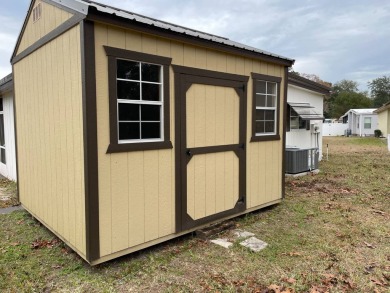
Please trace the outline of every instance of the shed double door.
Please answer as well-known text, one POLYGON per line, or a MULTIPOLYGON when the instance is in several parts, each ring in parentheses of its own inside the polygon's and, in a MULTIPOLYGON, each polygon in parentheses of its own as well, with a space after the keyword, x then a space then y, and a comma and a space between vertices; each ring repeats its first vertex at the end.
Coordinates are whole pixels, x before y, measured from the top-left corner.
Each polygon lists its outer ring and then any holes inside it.
POLYGON ((246 169, 246 153, 245 148, 246 136, 246 95, 247 77, 174 66, 175 71, 176 151, 176 228, 177 232, 184 231, 228 216, 238 214, 246 209, 245 197, 246 169))

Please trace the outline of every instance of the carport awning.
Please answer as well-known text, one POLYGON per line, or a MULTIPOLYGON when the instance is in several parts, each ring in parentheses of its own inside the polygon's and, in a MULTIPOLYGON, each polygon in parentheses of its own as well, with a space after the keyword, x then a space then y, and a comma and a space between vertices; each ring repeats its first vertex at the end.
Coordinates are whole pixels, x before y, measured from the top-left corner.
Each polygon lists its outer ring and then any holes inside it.
POLYGON ((288 105, 292 108, 293 108, 296 113, 304 120, 323 120, 324 118, 322 114, 321 115, 319 110, 318 110, 313 106, 312 106, 308 103, 298 103, 288 102, 288 105))

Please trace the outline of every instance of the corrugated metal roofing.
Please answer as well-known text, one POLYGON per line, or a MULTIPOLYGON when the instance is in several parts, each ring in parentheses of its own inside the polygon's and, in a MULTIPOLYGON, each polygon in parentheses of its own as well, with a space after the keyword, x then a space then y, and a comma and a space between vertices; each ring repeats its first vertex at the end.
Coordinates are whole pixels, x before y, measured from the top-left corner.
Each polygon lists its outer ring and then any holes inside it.
POLYGON ((275 54, 246 45, 230 40, 226 38, 203 32, 167 22, 159 20, 138 14, 117 8, 103 4, 94 1, 84 0, 77 0, 82 2, 87 3, 89 7, 94 7, 99 11, 105 13, 114 15, 134 21, 178 33, 206 40, 249 51, 285 60, 294 63, 295 60, 279 55, 275 54))

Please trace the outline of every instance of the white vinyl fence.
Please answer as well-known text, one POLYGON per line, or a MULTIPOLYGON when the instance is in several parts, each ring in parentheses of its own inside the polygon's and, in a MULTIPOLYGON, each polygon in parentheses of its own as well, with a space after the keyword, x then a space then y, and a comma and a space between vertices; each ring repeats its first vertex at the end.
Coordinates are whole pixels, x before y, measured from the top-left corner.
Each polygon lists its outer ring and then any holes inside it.
POLYGON ((322 135, 325 136, 340 136, 345 135, 345 132, 348 128, 348 124, 338 123, 323 123, 322 126, 322 135))

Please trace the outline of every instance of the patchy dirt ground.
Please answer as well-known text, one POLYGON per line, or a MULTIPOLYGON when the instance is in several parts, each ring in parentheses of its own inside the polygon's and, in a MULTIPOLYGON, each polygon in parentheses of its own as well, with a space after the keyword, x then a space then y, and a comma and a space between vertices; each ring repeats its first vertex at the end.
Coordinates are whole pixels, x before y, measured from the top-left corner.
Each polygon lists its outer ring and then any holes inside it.
POLYGON ((6 179, 0 179, 0 208, 5 208, 15 206, 19 204, 19 203, 16 197, 16 183, 6 179))
POLYGON ((321 172, 317 175, 286 179, 286 199, 279 205, 235 219, 235 226, 254 233, 256 237, 268 243, 267 248, 258 253, 254 253, 238 244, 232 237, 233 230, 224 231, 219 237, 232 240, 235 244, 228 250, 189 235, 92 268, 87 265, 41 225, 24 212, 18 212, 0 217, 0 291, 11 292, 51 291, 58 292, 248 292, 277 293, 308 292, 312 293, 339 292, 390 292, 390 154, 382 141, 373 139, 343 138, 326 138, 324 143, 329 145, 329 161, 320 162, 321 172))

